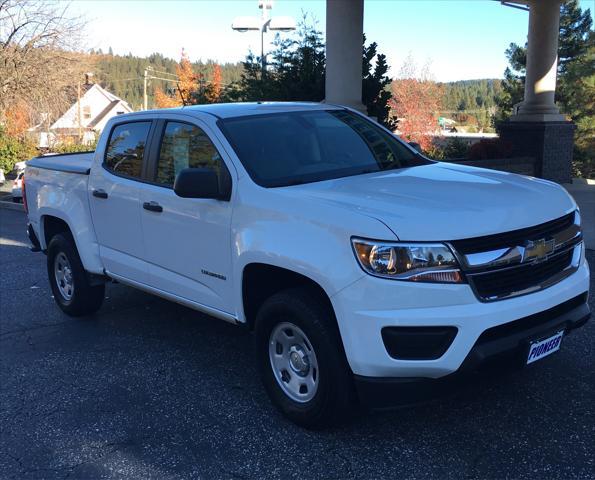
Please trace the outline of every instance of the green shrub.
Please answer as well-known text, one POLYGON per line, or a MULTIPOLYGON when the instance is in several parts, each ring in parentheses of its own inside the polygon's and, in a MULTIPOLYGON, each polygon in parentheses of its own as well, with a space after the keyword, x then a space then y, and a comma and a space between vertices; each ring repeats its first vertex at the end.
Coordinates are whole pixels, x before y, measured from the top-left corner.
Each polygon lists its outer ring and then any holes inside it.
POLYGON ((0 127, 0 168, 6 173, 11 172, 14 168, 16 162, 28 160, 37 155, 37 150, 32 142, 7 135, 2 127, 0 127))
POLYGON ((469 152, 469 146, 467 142, 459 138, 450 138, 444 149, 444 158, 450 159, 461 158, 466 158, 469 152))
POLYGON ((431 147, 423 152, 426 157, 436 160, 443 160, 445 159, 444 152, 444 148, 439 146, 433 145, 431 147))
POLYGON ((66 153, 87 152, 95 150, 97 143, 97 139, 95 141, 89 144, 83 144, 72 142, 65 142, 58 144, 54 145, 49 151, 52 153, 66 153))
POLYGON ((443 145, 434 145, 424 153, 427 157, 437 160, 445 160, 461 158, 466 158, 469 151, 469 146, 464 140, 454 137, 456 138, 451 138, 443 145))
POLYGON ((576 144, 574 148, 572 169, 573 171, 573 176, 592 179, 595 178, 595 139, 589 139, 591 140, 580 144, 576 144))

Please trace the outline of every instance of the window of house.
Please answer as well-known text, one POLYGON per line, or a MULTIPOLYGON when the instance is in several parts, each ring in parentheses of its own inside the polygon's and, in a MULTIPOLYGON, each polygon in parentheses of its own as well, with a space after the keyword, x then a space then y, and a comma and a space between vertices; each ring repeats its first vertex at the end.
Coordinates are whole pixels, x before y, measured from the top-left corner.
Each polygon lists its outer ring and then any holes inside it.
POLYGON ((167 122, 163 135, 157 167, 155 181, 160 184, 172 187, 177 174, 184 168, 210 168, 220 174, 222 168, 226 168, 217 150, 203 130, 193 125, 175 122, 167 122))
POLYGON ((83 114, 83 118, 89 120, 87 119, 91 119, 91 108, 89 105, 85 105, 82 109, 83 114))
POLYGON ((111 133, 106 152, 104 164, 107 169, 117 174, 136 178, 140 178, 142 174, 142 167, 145 148, 151 124, 151 122, 132 122, 130 123, 120 124, 114 127, 111 133))

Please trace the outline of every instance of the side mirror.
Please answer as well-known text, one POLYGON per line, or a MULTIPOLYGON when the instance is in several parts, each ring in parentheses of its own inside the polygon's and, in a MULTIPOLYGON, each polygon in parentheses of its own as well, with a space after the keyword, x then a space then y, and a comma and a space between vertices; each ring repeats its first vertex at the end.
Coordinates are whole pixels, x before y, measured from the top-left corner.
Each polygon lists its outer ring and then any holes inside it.
POLYGON ((413 148, 420 153, 424 153, 422 151, 422 149, 419 143, 411 141, 407 143, 413 148))
POLYGON ((183 198, 192 198, 215 199, 229 201, 231 194, 231 178, 226 168, 222 169, 220 177, 215 170, 207 168, 185 168, 177 174, 174 184, 174 192, 179 196, 183 198))

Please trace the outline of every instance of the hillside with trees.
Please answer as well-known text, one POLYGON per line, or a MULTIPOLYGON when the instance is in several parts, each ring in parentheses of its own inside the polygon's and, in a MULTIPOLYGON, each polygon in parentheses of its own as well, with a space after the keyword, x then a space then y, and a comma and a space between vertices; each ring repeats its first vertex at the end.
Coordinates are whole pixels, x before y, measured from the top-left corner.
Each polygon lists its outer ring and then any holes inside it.
MULTIPOLYGON (((324 44, 314 28, 304 25, 297 39, 285 38, 276 40, 274 51, 269 54, 268 78, 264 84, 260 80, 260 59, 250 52, 245 62, 218 64, 214 61, 200 62, 189 62, 199 91, 208 89, 218 68, 221 76, 219 83, 227 100, 253 99, 284 100, 296 99, 317 101, 324 98, 324 44)), ((146 67, 176 75, 179 67, 179 61, 155 53, 147 57, 106 54, 100 52, 91 52, 92 69, 97 82, 118 96, 124 99, 136 110, 141 108, 143 100, 143 74, 146 67)), ((438 111, 440 116, 452 118, 463 124, 474 126, 484 130, 489 129, 496 107, 495 99, 501 93, 501 79, 479 79, 436 84, 441 94, 438 111)), ((386 76, 386 69, 382 66, 376 74, 367 64, 376 60, 378 46, 375 42, 364 48, 364 103, 370 97, 377 97, 379 92, 374 90, 374 75, 386 76)), ((148 85, 149 107, 168 105, 155 103, 155 92, 164 92, 176 98, 175 85, 158 80, 150 80, 148 85)), ((386 57, 382 56, 379 63, 386 62, 386 57)), ((388 117, 385 111, 381 116, 388 117)))
MULTIPOLYGON (((178 61, 164 56, 158 53, 154 53, 147 57, 140 57, 129 54, 124 56, 103 53, 99 51, 91 51, 91 57, 94 67, 95 81, 116 95, 124 99, 136 110, 141 109, 143 102, 143 77, 145 68, 150 66, 157 72, 161 71, 175 75, 178 61)), ((191 62, 192 71, 196 74, 197 82, 207 84, 212 81, 215 70, 219 68, 221 77, 220 83, 224 87, 240 80, 243 70, 242 62, 218 64, 212 60, 191 62)), ((154 97, 156 89, 167 93, 175 90, 175 85, 170 82, 153 79, 149 81, 148 90, 149 108, 156 106, 154 97)))
POLYGON ((490 110, 496 106, 496 98, 499 94, 501 90, 501 80, 497 79, 479 79, 475 80, 465 80, 438 84, 442 85, 444 90, 442 104, 445 111, 455 112, 460 111, 468 111, 482 109, 490 110))
POLYGON ((497 98, 501 95, 502 87, 502 81, 498 79, 478 79, 476 80, 465 80, 439 84, 442 88, 442 98, 440 116, 451 118, 461 124, 468 126, 468 131, 494 131, 494 124, 493 120, 497 109, 497 98))

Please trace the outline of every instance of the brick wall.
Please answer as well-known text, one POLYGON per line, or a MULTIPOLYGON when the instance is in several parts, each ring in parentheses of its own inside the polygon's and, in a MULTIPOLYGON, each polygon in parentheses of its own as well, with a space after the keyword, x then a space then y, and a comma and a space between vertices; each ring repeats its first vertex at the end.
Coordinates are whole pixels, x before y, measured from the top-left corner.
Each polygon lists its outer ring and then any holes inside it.
POLYGON ((499 123, 498 128, 502 141, 510 143, 513 148, 512 155, 519 157, 535 157, 535 176, 555 181, 559 183, 571 183, 571 168, 573 152, 573 144, 575 125, 571 122, 508 122, 499 123))

